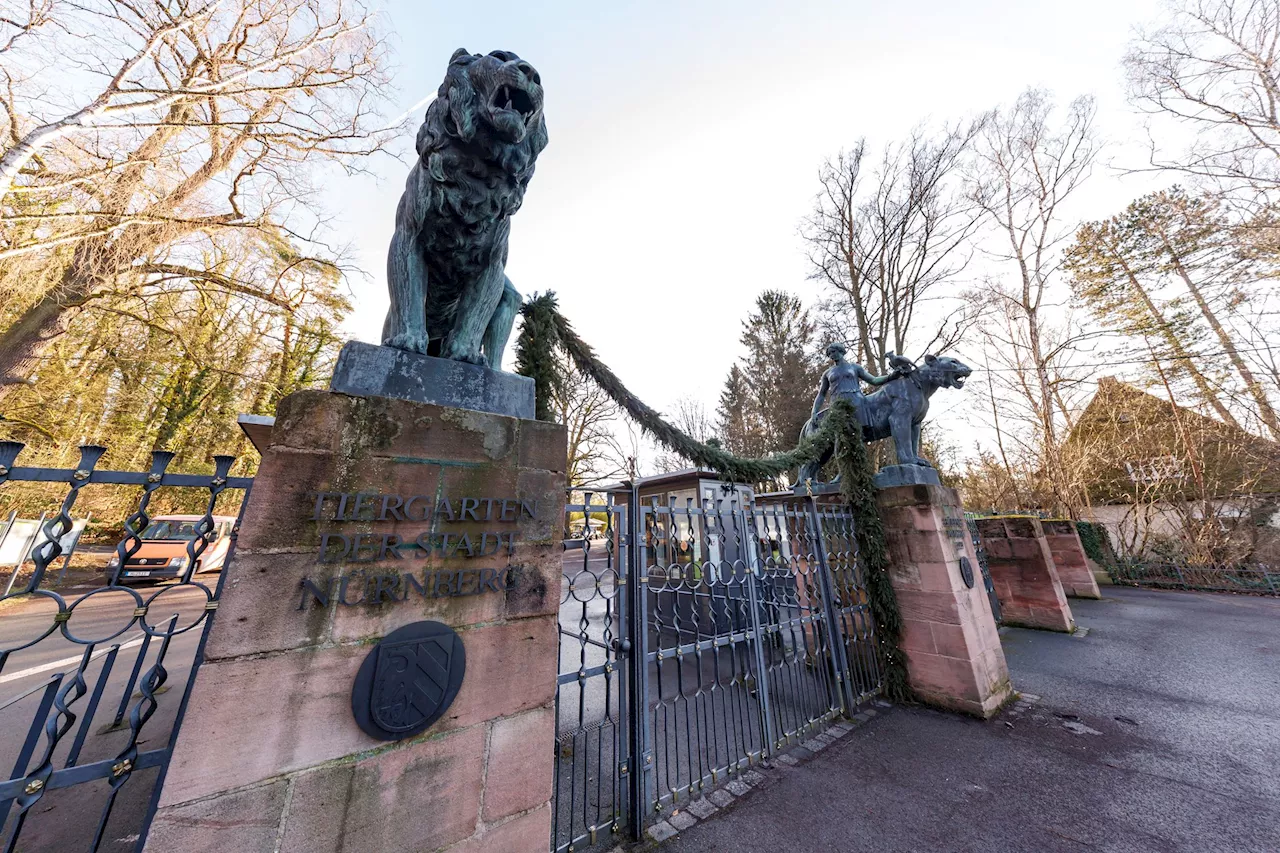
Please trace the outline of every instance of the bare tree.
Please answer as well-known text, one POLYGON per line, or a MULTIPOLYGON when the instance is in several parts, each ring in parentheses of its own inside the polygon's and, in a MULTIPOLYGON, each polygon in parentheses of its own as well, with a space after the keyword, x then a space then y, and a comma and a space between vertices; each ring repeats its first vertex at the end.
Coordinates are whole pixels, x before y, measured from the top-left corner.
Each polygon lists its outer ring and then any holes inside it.
MULTIPOLYGON (((1095 106, 1090 98, 1075 99, 1058 122, 1050 96, 1041 90, 1027 90, 1009 108, 992 112, 975 143, 976 157, 967 175, 968 194, 997 232, 988 249, 997 265, 1012 272, 1008 279, 988 278, 973 296, 991 309, 981 329, 985 360, 994 366, 989 379, 1008 400, 1019 403, 1031 432, 1020 439, 1036 449, 1042 468, 1052 476, 1063 469, 1058 455, 1063 427, 1070 428, 1072 410, 1066 399, 1067 390, 1077 387, 1083 377, 1069 367, 1069 357, 1090 333, 1078 327, 1065 307, 1068 294, 1059 276, 1062 249, 1076 228, 1062 208, 1089 175, 1098 149, 1094 128, 1095 106)), ((1065 481, 1055 480, 1057 500, 1067 506, 1075 502, 1065 481)), ((1016 408, 1005 409, 1007 421, 1018 416, 1016 408)))
POLYGON ((53 25, 32 29, 5 56, 0 104, 5 118, 0 152, 0 297, 8 297, 0 336, 0 395, 33 375, 43 355, 81 308, 108 293, 142 293, 159 281, 179 278, 197 287, 283 304, 278 278, 264 273, 241 279, 202 263, 209 254, 254 252, 264 259, 258 273, 285 257, 285 268, 312 262, 319 219, 313 166, 323 160, 345 164, 380 147, 387 137, 374 127, 386 56, 369 12, 351 0, 162 0, 140 5, 120 0, 92 0, 82 3, 32 3, 32 14, 54 15, 53 25), (42 82, 54 76, 84 85, 51 88, 42 82))
POLYGON ((1193 143, 1177 153, 1164 152, 1153 140, 1149 159, 1154 168, 1177 170, 1197 177, 1241 200, 1260 201, 1280 189, 1280 40, 1280 0, 1179 0, 1163 26, 1140 33, 1125 60, 1132 102, 1154 116, 1170 119, 1195 133, 1193 143))
MULTIPOLYGON (((676 400, 669 417, 670 422, 696 440, 704 443, 717 437, 716 432, 717 424, 701 400, 691 396, 682 396, 676 400)), ((662 450, 654 457, 653 466, 657 474, 672 472, 691 465, 690 461, 670 451, 662 450)))
POLYGON ((566 356, 561 355, 563 380, 553 396, 552 407, 555 419, 566 426, 568 443, 567 480, 571 488, 595 485, 627 475, 628 469, 616 433, 620 421, 621 410, 606 393, 590 379, 575 369, 566 356))
POLYGON ((958 122, 935 133, 919 127, 904 142, 887 146, 871 175, 864 177, 865 141, 827 161, 820 174, 821 189, 813 211, 801 228, 807 242, 813 278, 827 285, 833 295, 827 306, 856 344, 858 360, 884 373, 887 351, 905 353, 908 346, 943 349, 955 342, 968 320, 961 302, 951 319, 927 337, 921 333, 921 311, 942 283, 953 281, 964 269, 971 255, 970 242, 979 220, 974 204, 955 188, 958 169, 983 123, 958 122))

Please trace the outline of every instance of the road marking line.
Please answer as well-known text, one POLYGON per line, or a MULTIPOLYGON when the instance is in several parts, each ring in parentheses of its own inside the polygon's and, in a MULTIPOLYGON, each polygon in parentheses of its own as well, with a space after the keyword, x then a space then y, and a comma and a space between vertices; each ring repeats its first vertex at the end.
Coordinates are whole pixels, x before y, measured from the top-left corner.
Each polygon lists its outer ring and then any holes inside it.
MULTIPOLYGON (((0 684, 28 677, 74 664, 78 664, 84 655, 77 655, 5 675, 0 676, 0 684)), ((120 645, 121 650, 137 646, 143 642, 144 635, 139 635, 138 637, 120 645)), ((91 657, 91 661, 109 653, 109 647, 95 652, 91 657)))

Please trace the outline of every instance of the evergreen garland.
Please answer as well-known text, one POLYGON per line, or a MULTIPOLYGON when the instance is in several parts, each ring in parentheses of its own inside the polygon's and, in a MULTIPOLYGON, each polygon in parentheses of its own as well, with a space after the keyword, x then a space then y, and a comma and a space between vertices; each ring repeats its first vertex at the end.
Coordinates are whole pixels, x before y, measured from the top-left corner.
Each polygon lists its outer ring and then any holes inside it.
POLYGON ((535 416, 537 420, 552 421, 551 400, 560 392, 566 379, 555 357, 555 349, 557 334, 554 318, 558 312, 554 294, 548 293, 541 296, 535 296, 523 305, 521 309, 523 320, 516 344, 516 373, 535 379, 535 416))
POLYGON ((865 582, 879 646, 878 651, 884 675, 884 694, 890 700, 896 702, 912 701, 913 695, 908 682, 906 653, 900 648, 902 623, 889 573, 889 562, 882 521, 874 499, 875 491, 869 457, 852 404, 838 399, 827 418, 839 417, 842 421, 835 457, 841 488, 841 495, 854 517, 859 560, 865 582))
POLYGON ((592 348, 579 337, 559 310, 554 294, 548 293, 530 300, 522 308, 524 324, 517 342, 517 372, 536 380, 538 419, 551 419, 549 400, 544 400, 544 389, 558 388, 563 379, 554 355, 554 346, 561 345, 579 371, 597 383, 647 433, 659 443, 698 466, 713 470, 730 481, 755 483, 773 479, 823 455, 834 446, 834 460, 840 475, 841 495, 854 517, 858 549, 879 644, 878 652, 885 677, 885 695, 893 701, 909 701, 912 696, 907 679, 905 652, 900 649, 901 621, 889 575, 883 528, 875 500, 870 462, 852 403, 839 399, 833 402, 818 432, 788 451, 761 458, 740 457, 725 450, 716 442, 701 443, 664 419, 661 415, 634 396, 608 367, 597 359, 592 348))

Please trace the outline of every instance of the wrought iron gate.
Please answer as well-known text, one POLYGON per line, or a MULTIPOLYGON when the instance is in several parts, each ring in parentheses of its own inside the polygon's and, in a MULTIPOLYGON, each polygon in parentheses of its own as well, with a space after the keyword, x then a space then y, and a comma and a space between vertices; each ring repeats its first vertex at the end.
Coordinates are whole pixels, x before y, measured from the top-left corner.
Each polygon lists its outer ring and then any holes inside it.
POLYGON ((16 850, 141 850, 218 600, 224 574, 199 574, 212 542, 228 538, 223 565, 231 560, 239 521, 214 521, 219 497, 229 490, 247 492, 252 480, 228 476, 234 457, 216 456, 211 476, 166 473, 174 453, 154 451, 149 472, 96 471, 105 447, 82 446, 76 469, 15 466, 24 445, 4 440, 0 444, 0 486, 17 483, 62 485, 66 490, 55 513, 42 523, 40 542, 30 554, 30 575, 19 579, 26 561, 21 559, 0 602, 0 758, 13 763, 7 781, 0 782, 0 848, 6 853, 16 850), (136 508, 124 524, 125 535, 104 567, 102 579, 82 591, 61 589, 49 569, 62 554, 61 541, 72 525, 72 511, 82 490, 95 485, 136 490, 136 508), (204 510, 190 518, 192 538, 186 539, 185 556, 169 561, 173 582, 154 587, 127 585, 128 574, 139 574, 141 534, 151 522, 148 506, 159 489, 194 489, 204 510))
POLYGON ((557 707, 556 792, 552 850, 576 851, 626 832, 637 838, 646 824, 791 743, 804 740, 879 692, 881 680, 866 589, 858 563, 852 514, 844 507, 798 497, 742 503, 735 499, 642 503, 633 490, 571 496, 567 508, 557 707))

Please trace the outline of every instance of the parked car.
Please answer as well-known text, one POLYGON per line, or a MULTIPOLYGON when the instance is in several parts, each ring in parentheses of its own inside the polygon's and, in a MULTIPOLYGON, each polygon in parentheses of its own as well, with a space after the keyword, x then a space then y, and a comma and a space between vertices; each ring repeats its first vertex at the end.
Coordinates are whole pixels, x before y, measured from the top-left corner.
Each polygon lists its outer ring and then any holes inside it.
MULTIPOLYGON (((166 515, 156 517, 140 535, 141 545, 137 552, 129 558, 119 576, 122 583, 180 577, 186 572, 188 558, 187 544, 197 537, 201 515, 166 515)), ((220 571, 225 562, 230 542, 230 535, 235 519, 230 516, 213 516, 214 536, 198 559, 194 573, 220 571)), ((119 554, 113 554, 107 565, 107 573, 114 573, 119 565, 119 554)))

